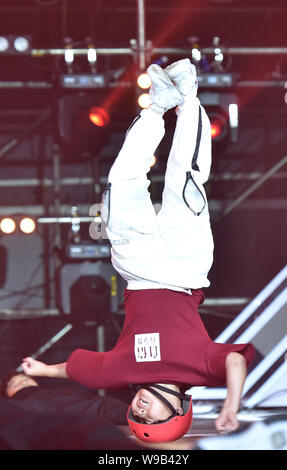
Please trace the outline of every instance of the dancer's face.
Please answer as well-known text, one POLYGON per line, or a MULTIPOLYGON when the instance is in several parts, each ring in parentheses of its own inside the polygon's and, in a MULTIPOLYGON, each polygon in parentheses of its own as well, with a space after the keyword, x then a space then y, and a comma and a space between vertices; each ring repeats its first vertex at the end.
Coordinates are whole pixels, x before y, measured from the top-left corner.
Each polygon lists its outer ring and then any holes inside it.
POLYGON ((167 419, 171 416, 171 412, 167 405, 164 404, 161 400, 145 389, 140 388, 134 397, 131 406, 133 414, 136 417, 143 420, 146 424, 153 424, 159 421, 162 421, 167 419))

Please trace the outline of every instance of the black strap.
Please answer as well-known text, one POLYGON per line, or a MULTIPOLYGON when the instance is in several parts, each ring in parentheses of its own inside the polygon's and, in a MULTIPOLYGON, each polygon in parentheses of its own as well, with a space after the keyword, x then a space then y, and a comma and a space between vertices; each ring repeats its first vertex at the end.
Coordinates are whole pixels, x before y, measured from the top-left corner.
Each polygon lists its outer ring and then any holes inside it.
POLYGON ((183 190, 182 196, 184 200, 184 201, 188 207, 193 213, 194 215, 199 216, 203 211, 206 205, 206 201, 204 196, 202 192, 196 183, 192 175, 191 176, 191 172, 186 172, 186 179, 185 184, 183 190), (185 195, 185 191, 189 180, 191 180, 199 192, 204 202, 203 205, 202 209, 198 212, 194 211, 189 205, 186 199, 185 195))
POLYGON ((202 132, 202 112, 200 104, 199 106, 198 126, 197 133, 196 144, 192 160, 192 169, 196 171, 200 171, 197 162, 198 156, 201 138, 202 132))
MULTIPOLYGON (((194 215, 199 216, 203 211, 206 205, 206 201, 204 196, 202 192, 196 183, 190 171, 186 171, 186 179, 182 195, 185 202, 188 207, 193 213, 194 215), (191 180, 199 192, 203 200, 203 205, 202 209, 198 212, 194 211, 189 205, 186 199, 185 195, 185 191, 189 180, 191 180)), ((200 171, 197 162, 199 151, 202 133, 202 112, 201 107, 199 104, 199 109, 198 126, 197 133, 196 144, 194 152, 192 159, 192 169, 195 171, 200 171)))
POLYGON ((175 391, 164 386, 158 384, 154 384, 151 386, 160 390, 171 394, 178 397, 179 398, 187 400, 190 400, 190 396, 180 392, 175 391))
MULTIPOLYGON (((176 410, 171 404, 168 400, 155 390, 151 387, 147 385, 141 385, 141 388, 143 388, 147 390, 158 398, 165 404, 166 404, 173 414, 173 415, 177 415, 178 414, 176 410)), ((152 385, 153 387, 156 385, 152 385)), ((161 387, 156 387, 159 388, 161 387)), ((170 389, 165 389, 168 390, 170 389)))

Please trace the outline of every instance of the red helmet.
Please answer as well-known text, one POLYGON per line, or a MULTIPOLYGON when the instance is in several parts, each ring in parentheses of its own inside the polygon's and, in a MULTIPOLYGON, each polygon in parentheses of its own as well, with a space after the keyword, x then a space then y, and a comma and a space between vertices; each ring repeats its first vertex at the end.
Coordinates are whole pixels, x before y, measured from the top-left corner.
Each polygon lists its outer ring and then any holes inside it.
MULTIPOLYGON (((182 403, 183 415, 178 415, 174 409, 172 415, 167 420, 153 424, 140 423, 133 415, 132 410, 130 405, 127 414, 128 424, 133 434, 140 440, 153 443, 162 442, 168 442, 176 440, 183 436, 189 429, 192 423, 192 398, 191 396, 172 391, 169 389, 158 385, 152 384, 152 386, 178 396, 182 399, 182 403)), ((147 385, 142 385, 137 388, 145 388, 155 395, 167 404, 167 401, 158 393, 147 385)), ((170 404, 169 408, 174 408, 170 404)))

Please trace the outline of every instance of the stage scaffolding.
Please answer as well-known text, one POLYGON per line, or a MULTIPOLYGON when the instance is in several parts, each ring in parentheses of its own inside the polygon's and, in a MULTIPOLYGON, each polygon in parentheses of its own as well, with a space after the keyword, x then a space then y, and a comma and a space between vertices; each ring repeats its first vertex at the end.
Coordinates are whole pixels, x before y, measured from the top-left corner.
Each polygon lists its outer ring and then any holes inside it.
MULTIPOLYGON (((95 48, 97 56, 129 56, 136 64, 139 72, 145 70, 147 66, 154 56, 163 55, 178 57, 192 57, 192 48, 154 47, 151 41, 146 39, 146 21, 145 0, 137 0, 137 39, 131 39, 129 47, 95 48)), ((91 178, 61 178, 59 171, 59 157, 58 150, 56 147, 53 162, 53 179, 29 179, 25 178, 0 180, 0 187, 15 187, 23 186, 31 188, 41 185, 45 187, 53 187, 55 195, 59 194, 60 186, 79 184, 80 185, 89 185, 93 182, 91 178)), ((252 175, 240 175, 250 181, 250 187, 226 206, 221 216, 229 214, 233 209, 246 200, 249 195, 270 178, 286 178, 287 173, 277 173, 287 164, 287 154, 265 173, 259 172, 252 175)), ((51 210, 54 215, 50 217, 46 217, 42 206, 0 208, 0 217, 6 215, 23 211, 37 218, 38 223, 59 225, 63 223, 68 224, 72 222, 72 218, 65 213, 60 201, 56 196, 51 210)), ((221 51, 226 56, 278 56, 287 55, 287 47, 227 47, 222 46, 221 51)), ((54 317, 60 315, 59 309, 32 310, 26 309, 5 309, 1 308, 0 313, 0 320, 29 319, 46 316, 54 317)), ((0 81, 0 89, 48 90, 53 88, 52 83, 44 81, 0 81)), ((0 149, 0 159, 10 153, 28 134, 33 132, 51 117, 49 109, 40 118, 35 121, 24 135, 14 137, 0 149)), ((285 81, 279 80, 245 80, 238 80, 234 88, 250 87, 277 88, 285 89, 287 85, 285 81)), ((37 358, 50 348, 73 328, 72 324, 67 322, 67 325, 35 352, 32 356, 37 358)), ((30 54, 34 60, 49 56, 64 56, 67 48, 33 48, 30 54)), ((244 307, 251 300, 247 298, 235 298, 231 299, 207 299, 204 305, 235 305, 244 307)), ((105 351, 104 328, 100 327, 98 331, 98 338, 99 350, 105 351)), ((71 48, 74 56, 87 56, 88 48, 71 48)), ((216 46, 199 49, 203 55, 214 55, 216 46)), ((79 217, 79 222, 95 221, 93 217, 79 217)), ((221 178, 239 179, 238 175, 222 175, 221 178)), ((120 86, 132 87, 133 83, 125 83, 120 86)), ((100 183, 105 184, 105 178, 101 176, 100 183)), ((88 212, 89 207, 83 207, 84 211, 88 212)), ((110 87, 115 87, 118 83, 113 83, 110 87)))

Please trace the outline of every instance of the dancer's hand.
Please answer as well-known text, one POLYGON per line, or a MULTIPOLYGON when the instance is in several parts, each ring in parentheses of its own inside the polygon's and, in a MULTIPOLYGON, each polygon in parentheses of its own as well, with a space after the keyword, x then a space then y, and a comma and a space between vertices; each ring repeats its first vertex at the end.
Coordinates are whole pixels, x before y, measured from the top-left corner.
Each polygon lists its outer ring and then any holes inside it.
POLYGON ((21 365, 24 373, 29 376, 43 376, 47 375, 47 371, 48 367, 45 363, 36 360, 30 357, 25 357, 27 358, 24 358, 21 365))
POLYGON ((215 422, 215 426, 218 432, 223 433, 229 433, 234 431, 238 429, 239 425, 239 423, 237 417, 237 413, 232 410, 226 409, 223 408, 221 412, 215 422))

